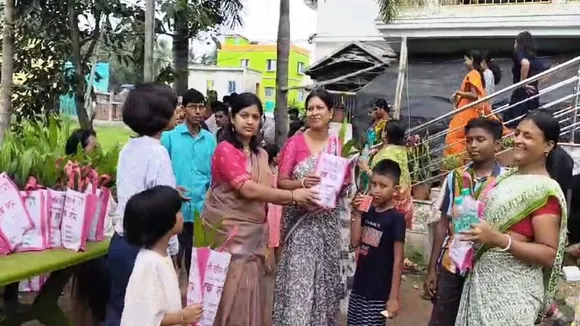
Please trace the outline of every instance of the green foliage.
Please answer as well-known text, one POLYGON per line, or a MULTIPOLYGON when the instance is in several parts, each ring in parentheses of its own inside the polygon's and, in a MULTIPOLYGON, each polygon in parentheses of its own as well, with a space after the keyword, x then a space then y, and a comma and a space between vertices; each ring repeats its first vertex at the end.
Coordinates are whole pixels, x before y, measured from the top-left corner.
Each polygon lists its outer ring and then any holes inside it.
POLYGON ((60 159, 65 156, 65 144, 69 133, 69 124, 59 121, 55 118, 50 118, 47 122, 43 121, 28 121, 21 124, 18 136, 10 131, 0 147, 0 172, 5 172, 12 177, 18 186, 23 188, 29 176, 33 176, 37 179, 39 183, 51 187, 55 186, 60 175, 56 167, 60 159))
POLYGON ((399 13, 399 8, 403 5, 403 0, 377 0, 379 7, 379 16, 384 22, 388 23, 397 17, 399 13))
POLYGON ((201 0, 197 1, 179 0, 169 0, 162 3, 160 9, 166 14, 156 22, 156 33, 176 36, 168 31, 178 31, 179 34, 188 38, 196 36, 201 32, 222 24, 230 27, 234 27, 242 23, 242 17, 243 1, 237 0, 201 0))
POLYGON ((463 165, 463 161, 460 155, 454 155, 452 156, 448 156, 443 159, 443 164, 442 169, 446 171, 451 171, 460 167, 463 165))
MULTIPOLYGON (((409 147, 408 148, 407 152, 412 182, 413 184, 420 183, 424 182, 431 177, 431 160, 430 147, 428 143, 424 141, 418 143, 409 147)), ((428 139, 428 135, 426 135, 425 139, 428 139)))
POLYGON ((222 224, 215 226, 211 226, 206 223, 204 223, 199 212, 195 210, 194 215, 194 247, 199 248, 203 247, 207 247, 215 249, 223 243, 223 238, 221 228, 222 228, 222 224))
POLYGON ((341 156, 345 158, 348 158, 359 153, 360 152, 355 146, 355 141, 356 140, 352 139, 343 144, 341 156))
POLYGON ((106 47, 109 53, 116 53, 123 58, 134 52, 118 52, 132 37, 136 19, 143 10, 136 6, 120 0, 75 0, 73 9, 75 17, 80 17, 80 23, 69 21, 69 0, 44 1, 46 0, 22 0, 17 3, 15 9, 15 64, 14 68, 15 78, 13 105, 15 123, 13 126, 17 132, 21 122, 25 120, 45 120, 51 112, 57 112, 58 96, 81 87, 80 93, 84 94, 84 82, 80 84, 78 78, 71 70, 65 71, 64 66, 67 61, 75 62, 73 47, 75 40, 71 37, 73 29, 79 33, 78 45, 81 49, 80 57, 81 77, 89 73, 92 56, 99 47, 106 47))
POLYGON ((503 138, 500 140, 501 150, 509 149, 514 147, 514 138, 511 136, 507 136, 503 138))
POLYGON ((85 164, 90 164, 101 174, 109 174, 112 180, 110 185, 114 185, 119 148, 115 147, 106 150, 98 149, 89 157, 83 154, 82 148, 79 146, 77 153, 70 158, 66 158, 65 145, 67 140, 71 133, 71 121, 63 121, 51 115, 49 118, 38 121, 27 121, 20 124, 18 136, 13 132, 7 133, 5 139, 0 146, 0 172, 6 172, 15 182, 19 188, 23 189, 29 177, 33 175, 42 186, 54 188, 59 188, 63 175, 62 168, 66 160, 70 159, 85 164))

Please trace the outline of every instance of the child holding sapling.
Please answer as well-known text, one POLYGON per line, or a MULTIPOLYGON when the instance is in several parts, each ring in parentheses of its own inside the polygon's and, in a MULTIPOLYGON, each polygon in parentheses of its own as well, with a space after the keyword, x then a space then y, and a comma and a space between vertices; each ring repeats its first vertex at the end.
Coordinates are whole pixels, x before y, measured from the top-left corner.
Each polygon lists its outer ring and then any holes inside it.
POLYGON ((366 196, 360 194, 355 197, 353 207, 357 209, 352 213, 351 226, 351 246, 358 247, 359 251, 352 292, 349 299, 347 326, 384 326, 387 318, 394 318, 399 312, 399 291, 403 266, 405 230, 406 225, 404 215, 394 208, 393 194, 398 190, 401 170, 398 164, 391 160, 387 159, 379 162, 372 170, 371 187, 372 204, 369 209, 365 202, 366 196))
POLYGON ((137 325, 150 326, 188 325, 198 323, 202 314, 202 304, 195 304, 182 308, 181 294, 177 275, 171 258, 168 253, 169 239, 173 236, 182 232, 183 226, 183 217, 181 213, 182 199, 178 191, 171 187, 165 186, 156 186, 131 197, 127 203, 123 223, 126 238, 128 243, 141 248, 137 256, 134 267, 127 286, 123 311, 121 319, 121 326, 133 326, 137 325))

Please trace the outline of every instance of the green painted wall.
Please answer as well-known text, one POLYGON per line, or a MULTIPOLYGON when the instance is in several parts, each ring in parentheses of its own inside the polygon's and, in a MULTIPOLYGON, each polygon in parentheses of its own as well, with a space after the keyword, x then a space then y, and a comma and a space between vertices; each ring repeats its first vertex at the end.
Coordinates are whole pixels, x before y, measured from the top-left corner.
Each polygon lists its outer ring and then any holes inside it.
MULTIPOLYGON (((258 71, 262 73, 262 80, 258 94, 264 105, 266 112, 273 111, 275 104, 275 87, 276 71, 268 70, 268 64, 269 60, 276 60, 276 44, 251 44, 246 38, 239 36, 226 36, 225 41, 218 53, 217 61, 217 65, 221 67, 238 67, 243 66, 243 62, 247 62, 249 68, 258 71)), ((292 47, 290 52, 289 61, 289 75, 288 86, 297 86, 305 83, 305 75, 299 72, 299 65, 303 66, 304 71, 309 65, 310 57, 306 50, 294 47, 292 47)), ((288 93, 288 100, 289 106, 295 106, 303 108, 306 95, 305 91, 301 90, 290 90, 288 93)))

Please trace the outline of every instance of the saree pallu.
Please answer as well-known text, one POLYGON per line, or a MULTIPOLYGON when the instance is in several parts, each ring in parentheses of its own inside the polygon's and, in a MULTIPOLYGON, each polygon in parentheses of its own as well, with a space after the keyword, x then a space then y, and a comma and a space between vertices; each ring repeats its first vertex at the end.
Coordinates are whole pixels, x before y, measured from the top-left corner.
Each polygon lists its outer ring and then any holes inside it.
MULTIPOLYGON (((248 200, 241 197, 236 189, 224 182, 213 185, 208 192, 202 217, 206 227, 216 228, 225 240, 227 233, 231 236, 223 250, 232 254, 231 261, 214 325, 219 326, 265 326, 270 325, 270 318, 268 314, 270 304, 267 299, 271 294, 272 289, 268 287, 267 280, 265 276, 265 256, 267 247, 266 204, 262 202, 248 200), (232 232, 235 227, 237 232, 232 232)), ((266 152, 261 151, 259 155, 252 154, 247 163, 253 181, 269 187, 271 183, 266 152)))
POLYGON ((512 171, 498 178, 497 185, 483 201, 485 207, 483 213, 486 222, 499 231, 504 232, 546 204, 550 196, 556 197, 560 204, 561 212, 558 250, 552 267, 548 269, 529 265, 516 258, 510 252, 501 252, 496 248, 490 249, 485 246, 476 246, 476 255, 474 268, 469 275, 464 286, 458 315, 455 326, 528 326, 533 325, 539 314, 544 312, 550 305, 555 293, 558 273, 563 259, 563 252, 566 236, 566 226, 567 214, 564 196, 557 182, 546 176, 516 174, 512 171))
POLYGON ((399 185, 399 191, 394 195, 395 204, 395 208, 404 214, 407 228, 412 229, 413 207, 411 188, 412 184, 408 165, 407 146, 392 145, 388 145, 379 151, 372 159, 370 165, 371 169, 374 168, 377 163, 383 160, 388 159, 392 160, 398 164, 401 170, 401 173, 399 185))

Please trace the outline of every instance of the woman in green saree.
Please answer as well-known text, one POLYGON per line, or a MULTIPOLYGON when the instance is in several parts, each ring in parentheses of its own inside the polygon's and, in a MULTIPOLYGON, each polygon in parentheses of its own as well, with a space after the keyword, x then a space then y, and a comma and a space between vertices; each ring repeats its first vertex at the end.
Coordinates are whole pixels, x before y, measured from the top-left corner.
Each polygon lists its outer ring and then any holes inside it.
POLYGON ((385 127, 382 134, 383 146, 371 159, 370 167, 366 162, 361 162, 360 167, 370 175, 372 170, 377 163, 383 160, 388 159, 392 160, 398 163, 401 170, 401 174, 399 186, 399 190, 395 195, 395 208, 404 214, 407 228, 412 228, 413 206, 411 192, 411 179, 408 165, 407 148, 405 144, 405 127, 399 120, 391 120, 385 127))
POLYGON ((527 326, 534 325, 535 320, 550 305, 554 295, 557 278, 562 261, 566 234, 567 211, 564 196, 558 183, 549 177, 548 169, 555 166, 550 160, 550 152, 557 146, 560 130, 559 122, 548 113, 536 111, 531 113, 522 120, 515 131, 514 145, 514 158, 518 168, 498 177, 495 187, 483 194, 482 213, 483 221, 462 233, 462 240, 474 242, 475 258, 473 270, 469 274, 464 286, 456 326, 527 326))

